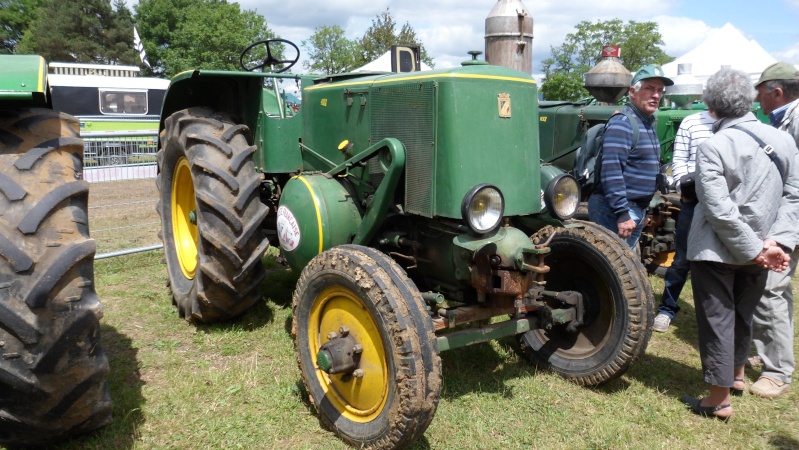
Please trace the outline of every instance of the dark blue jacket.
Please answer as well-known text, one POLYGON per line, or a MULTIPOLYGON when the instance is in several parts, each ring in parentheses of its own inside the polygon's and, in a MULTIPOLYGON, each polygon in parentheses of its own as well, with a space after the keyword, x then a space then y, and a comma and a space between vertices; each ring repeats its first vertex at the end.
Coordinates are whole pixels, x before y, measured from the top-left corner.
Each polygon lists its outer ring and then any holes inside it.
POLYGON ((632 127, 627 117, 622 114, 617 114, 610 119, 604 134, 601 158, 600 182, 597 187, 596 192, 604 195, 605 200, 617 218, 617 222, 623 222, 630 219, 629 209, 632 202, 643 208, 647 207, 655 192, 660 163, 660 145, 655 130, 654 116, 647 116, 632 104, 626 107, 638 121, 639 137, 637 145, 631 150, 633 133, 632 127))

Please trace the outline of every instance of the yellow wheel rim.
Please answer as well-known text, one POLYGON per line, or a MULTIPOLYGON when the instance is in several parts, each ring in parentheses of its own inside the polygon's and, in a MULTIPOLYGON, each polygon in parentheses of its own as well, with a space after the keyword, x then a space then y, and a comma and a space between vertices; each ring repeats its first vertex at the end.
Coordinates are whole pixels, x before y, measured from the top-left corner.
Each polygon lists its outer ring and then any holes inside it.
POLYGON ((330 403, 345 417, 351 421, 361 423, 372 421, 380 414, 386 404, 389 390, 389 370, 383 343, 379 330, 371 314, 357 295, 350 290, 341 286, 332 286, 323 290, 315 300, 310 313, 308 329, 309 347, 311 358, 315 360, 321 346, 328 341, 327 335, 332 332, 338 332, 341 326, 347 326, 352 337, 364 347, 358 368, 364 371, 363 378, 345 377, 343 373, 330 375, 318 368, 315 369, 316 377, 330 403), (341 378, 350 378, 345 383, 341 378))
POLYGON ((195 194, 189 162, 185 157, 181 157, 176 166, 173 173, 172 191, 172 222, 175 250, 182 273, 188 279, 194 278, 197 265, 198 247, 198 229, 196 223, 196 205, 195 194))

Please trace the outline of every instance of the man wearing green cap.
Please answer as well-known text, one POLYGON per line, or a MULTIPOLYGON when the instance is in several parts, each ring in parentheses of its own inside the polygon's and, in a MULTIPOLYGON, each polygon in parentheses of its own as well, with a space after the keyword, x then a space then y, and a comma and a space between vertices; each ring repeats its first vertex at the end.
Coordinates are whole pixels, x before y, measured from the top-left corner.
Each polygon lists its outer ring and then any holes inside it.
POLYGON ((599 168, 599 182, 593 194, 589 197, 588 206, 590 220, 616 233, 635 250, 645 222, 645 211, 656 190, 659 170, 660 145, 655 131, 654 114, 660 106, 665 86, 673 86, 673 81, 666 76, 659 65, 646 65, 635 74, 629 89, 630 104, 625 107, 625 114, 614 115, 607 123, 602 143, 602 151, 597 164, 599 168), (638 129, 638 140, 634 146, 634 129, 638 129), (637 128, 633 126, 628 115, 636 120, 637 128))
MULTIPOLYGON (((776 397, 790 390, 791 377, 795 367, 793 352, 793 319, 794 311, 791 281, 796 269, 799 252, 795 249, 790 255, 791 260, 789 270, 769 273, 764 293, 754 313, 752 335, 756 352, 762 364, 762 371, 760 377, 750 388, 750 393, 763 397, 776 397)), ((772 126, 789 132, 799 147, 799 71, 796 67, 788 63, 778 62, 767 67, 756 84, 757 96, 755 100, 760 102, 763 112, 769 115, 772 126)))

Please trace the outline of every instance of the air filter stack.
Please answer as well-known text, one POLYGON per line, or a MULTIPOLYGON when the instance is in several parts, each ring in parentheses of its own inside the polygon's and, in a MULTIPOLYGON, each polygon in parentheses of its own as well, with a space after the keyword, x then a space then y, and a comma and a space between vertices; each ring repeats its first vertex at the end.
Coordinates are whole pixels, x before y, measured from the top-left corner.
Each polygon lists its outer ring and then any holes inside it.
POLYGON ((690 109, 690 105, 695 101, 701 99, 703 91, 703 84, 697 78, 692 75, 692 65, 688 63, 684 64, 678 64, 678 75, 673 78, 674 85, 665 87, 665 97, 679 108, 690 109))
POLYGON ((620 54, 620 47, 616 46, 605 46, 602 50, 600 62, 584 75, 584 86, 597 101, 605 103, 615 103, 628 92, 632 78, 632 74, 619 62, 620 54))

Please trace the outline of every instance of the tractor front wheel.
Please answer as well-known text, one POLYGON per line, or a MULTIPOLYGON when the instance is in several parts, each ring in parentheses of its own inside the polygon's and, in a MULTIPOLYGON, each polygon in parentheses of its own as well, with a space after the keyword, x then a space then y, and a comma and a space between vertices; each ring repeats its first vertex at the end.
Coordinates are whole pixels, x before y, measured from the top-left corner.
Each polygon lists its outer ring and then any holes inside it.
POLYGON ((385 449, 400 448, 420 438, 432 420, 440 397, 441 383, 441 365, 431 320, 418 289, 394 261, 376 250, 360 246, 344 245, 326 251, 314 258, 302 271, 293 298, 293 333, 298 364, 311 401, 317 408, 322 424, 358 448, 385 449))
POLYGON ((211 322, 232 318, 239 315, 261 298, 260 284, 265 275, 261 259, 269 244, 260 226, 269 210, 259 199, 259 189, 261 178, 255 169, 252 158, 255 147, 248 144, 246 136, 249 131, 246 126, 234 124, 229 117, 206 108, 193 108, 176 112, 166 119, 161 138, 162 147, 157 154, 159 199, 157 209, 163 223, 159 235, 163 241, 173 301, 181 317, 193 322, 211 322))
POLYGON ((582 385, 597 385, 617 377, 624 373, 632 363, 644 353, 651 334, 654 317, 654 299, 647 275, 637 256, 623 241, 600 226, 589 222, 573 221, 579 227, 571 228, 546 227, 532 236, 533 242, 540 243, 550 240, 551 251, 546 260, 551 269, 547 277, 547 289, 555 291, 572 290, 582 293, 584 304, 584 323, 574 331, 568 331, 564 325, 547 330, 532 330, 520 336, 520 342, 525 352, 532 361, 582 385))

